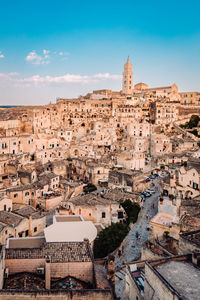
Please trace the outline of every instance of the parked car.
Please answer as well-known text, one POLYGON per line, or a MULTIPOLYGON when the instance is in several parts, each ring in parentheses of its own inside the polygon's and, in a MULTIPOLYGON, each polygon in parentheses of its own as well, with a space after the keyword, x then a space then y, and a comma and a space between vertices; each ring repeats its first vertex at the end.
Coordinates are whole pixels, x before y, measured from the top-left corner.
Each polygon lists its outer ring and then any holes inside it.
POLYGON ((152 194, 146 191, 144 192, 145 196, 146 197, 150 197, 151 195, 152 194))
POLYGON ((150 194, 151 195, 155 193, 155 191, 151 189, 146 190, 145 192, 150 194))
POLYGON ((166 177, 168 175, 165 173, 161 173, 160 176, 162 178, 166 177))

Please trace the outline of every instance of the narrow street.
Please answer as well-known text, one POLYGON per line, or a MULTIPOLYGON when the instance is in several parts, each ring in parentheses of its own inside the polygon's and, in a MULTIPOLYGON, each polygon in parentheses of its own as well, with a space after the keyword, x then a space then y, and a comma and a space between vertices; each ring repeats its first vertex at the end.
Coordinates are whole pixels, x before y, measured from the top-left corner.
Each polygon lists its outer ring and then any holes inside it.
MULTIPOLYGON (((115 267, 121 267, 125 263, 129 263, 140 258, 142 246, 148 239, 149 232, 147 228, 152 217, 157 213, 158 207, 158 198, 160 194, 160 186, 159 179, 155 179, 153 182, 158 189, 158 191, 150 197, 146 198, 145 203, 144 201, 144 206, 141 210, 137 221, 125 239, 123 244, 124 246, 124 250, 121 256, 116 255, 115 260, 115 267), (139 238, 135 238, 138 232, 139 238), (152 209, 152 204, 154 204, 154 209, 152 209)), ((124 270, 116 273, 115 282, 115 288, 117 297, 122 300, 126 300, 125 289, 125 274, 124 270)))

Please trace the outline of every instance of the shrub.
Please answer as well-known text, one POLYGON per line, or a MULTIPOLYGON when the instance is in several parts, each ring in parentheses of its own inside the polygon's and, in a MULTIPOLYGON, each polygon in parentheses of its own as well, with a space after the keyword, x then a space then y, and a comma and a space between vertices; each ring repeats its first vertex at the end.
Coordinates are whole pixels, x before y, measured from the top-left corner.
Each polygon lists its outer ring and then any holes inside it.
POLYGON ((84 187, 84 192, 89 193, 98 189, 97 188, 94 184, 89 183, 88 185, 84 187))

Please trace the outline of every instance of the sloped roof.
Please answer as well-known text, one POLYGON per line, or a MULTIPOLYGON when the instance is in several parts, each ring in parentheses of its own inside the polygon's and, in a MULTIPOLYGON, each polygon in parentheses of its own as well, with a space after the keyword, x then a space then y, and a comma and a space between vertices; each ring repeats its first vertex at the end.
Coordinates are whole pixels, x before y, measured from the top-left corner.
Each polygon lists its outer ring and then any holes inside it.
POLYGON ((88 262, 92 261, 92 254, 90 251, 90 247, 88 241, 83 241, 85 242, 76 242, 50 243, 46 243, 40 247, 36 248, 10 248, 6 249, 6 256, 5 254, 6 259, 39 259, 37 258, 45 259, 48 257, 50 258, 52 263, 59 262, 88 262))

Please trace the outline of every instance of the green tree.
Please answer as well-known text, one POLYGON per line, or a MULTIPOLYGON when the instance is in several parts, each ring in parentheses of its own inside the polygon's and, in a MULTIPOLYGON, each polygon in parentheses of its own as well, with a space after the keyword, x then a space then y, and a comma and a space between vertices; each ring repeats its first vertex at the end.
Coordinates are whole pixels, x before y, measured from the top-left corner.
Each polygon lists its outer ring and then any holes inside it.
POLYGON ((84 187, 84 192, 89 193, 94 191, 98 189, 97 188, 94 184, 90 183, 88 183, 87 186, 84 187))
POLYGON ((188 128, 191 129, 194 127, 197 127, 198 125, 198 121, 199 123, 200 119, 198 115, 192 115, 189 122, 188 123, 188 128))
POLYGON ((124 209, 127 215, 127 222, 128 224, 133 223, 135 223, 137 220, 140 209, 140 207, 138 203, 134 203, 129 199, 125 200, 125 201, 121 203, 121 205, 124 209))
POLYGON ((197 137, 198 137, 198 133, 197 129, 195 129, 189 132, 191 133, 197 137))
POLYGON ((98 237, 94 242, 94 248, 93 246, 94 253, 94 257, 97 258, 101 258, 106 256, 118 248, 125 237, 128 233, 130 229, 127 223, 112 223, 112 224, 100 232, 98 237))

